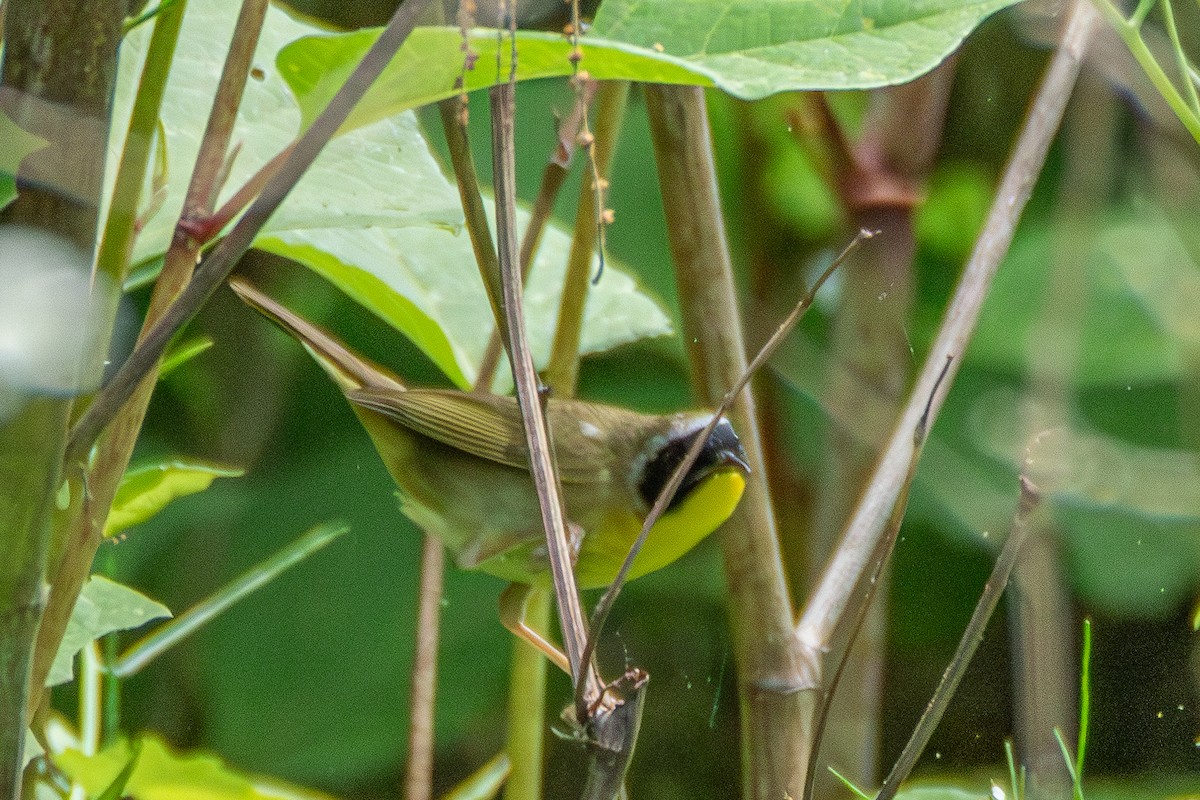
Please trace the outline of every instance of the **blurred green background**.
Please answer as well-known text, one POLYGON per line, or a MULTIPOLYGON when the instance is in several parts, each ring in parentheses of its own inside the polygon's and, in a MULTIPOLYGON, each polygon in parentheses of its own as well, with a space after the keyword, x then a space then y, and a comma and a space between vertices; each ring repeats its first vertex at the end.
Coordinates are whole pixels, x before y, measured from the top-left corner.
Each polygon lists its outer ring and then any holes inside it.
MULTIPOLYGON (((226 614, 124 686, 124 728, 160 730, 176 745, 214 749, 235 765, 355 797, 394 797, 403 761, 420 536, 398 512, 391 481, 342 398, 304 352, 225 293, 215 300, 198 321, 217 346, 169 379, 155 400, 138 457, 181 452, 247 468, 247 475, 185 500, 99 555, 101 569, 180 611, 321 520, 346 520, 350 534, 226 614)), ((1116 499, 1082 490, 1055 499, 1072 596, 1072 636, 1085 613, 1097 622, 1089 774, 1158 776, 1200 771, 1200 719, 1190 617, 1200 577, 1200 486, 1188 481, 1197 439, 1195 350, 1187 323, 1198 248, 1196 150, 1159 132, 1143 108, 1093 77, 1088 99, 1113 111, 1109 191, 1095 198, 1087 223, 1112 241, 1093 258, 1093 240, 1078 239, 1090 266, 1076 293, 1087 308, 1070 334, 1081 354, 1070 387, 1073 430, 1103 439, 1107 473, 1127 471, 1116 499), (1177 479, 1175 504, 1160 502, 1152 489, 1177 479)), ((1059 311, 1042 306, 1048 264, 1071 231, 1058 213, 1067 155, 1055 149, 935 434, 895 559, 885 676, 882 761, 894 758, 940 675, 990 568, 993 544, 980 531, 1003 532, 1016 497, 1012 429, 1003 422, 1031 400, 1030 343, 1059 311)), ((614 613, 601 657, 614 668, 635 661, 653 675, 632 781, 635 797, 732 798, 739 795, 737 710, 724 612, 720 552, 714 537, 675 566, 631 584, 614 613)), ((959 57, 949 120, 918 228, 917 298, 911 323, 902 333, 918 366, 980 224, 1046 53, 1025 18, 1005 13, 973 34, 959 57)), ((750 106, 709 94, 731 245, 743 271, 751 248, 766 248, 797 284, 852 235, 836 203, 791 135, 785 119, 796 98, 779 97, 750 106), (767 243, 749 241, 764 223, 775 234, 767 243)), ((447 789, 502 748, 509 639, 496 620, 497 579, 450 569, 446 578, 437 719, 437 787, 447 789)), ((925 757, 922 769, 1002 778, 1003 740, 1013 730, 1007 625, 999 614, 925 757)), ((617 212, 608 247, 677 318, 662 212, 641 95, 634 91, 616 160, 609 203, 617 212)), ((417 385, 445 383, 417 350, 318 279, 269 257, 253 255, 243 267, 311 319, 331 326, 417 385)), ((833 286, 764 379, 777 385, 796 424, 785 433, 797 476, 809 485, 818 483, 831 422, 805 352, 822 360, 839 289, 833 286)), ((584 362, 581 394, 646 409, 667 410, 692 404, 683 350, 675 339, 644 342, 584 362)), ((519 195, 531 200, 554 139, 555 114, 568 112, 574 97, 563 82, 539 82, 518 87, 519 195)), ((548 797, 571 797, 579 755, 571 745, 549 738, 548 797)), ((306 9, 354 26, 387 18, 386 4, 311 2, 306 9)), ((745 310, 752 345, 777 322, 794 296, 745 310)), ((488 175, 487 107, 472 97, 471 132, 481 175, 488 175)), ((569 698, 565 679, 552 677, 549 723, 569 698)), ((572 219, 579 163, 557 207, 560 220, 572 219)), ((862 111, 862 95, 833 100, 848 120, 862 111)), ((443 146, 435 114, 421 115, 433 143, 443 146)))

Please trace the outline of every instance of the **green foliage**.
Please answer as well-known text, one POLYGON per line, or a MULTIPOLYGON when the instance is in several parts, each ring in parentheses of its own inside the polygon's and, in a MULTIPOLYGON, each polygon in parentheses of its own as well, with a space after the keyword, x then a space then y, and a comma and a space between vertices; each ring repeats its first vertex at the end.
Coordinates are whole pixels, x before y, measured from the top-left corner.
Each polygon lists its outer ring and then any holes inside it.
POLYGON ((107 788, 97 796, 97 800, 121 800, 125 795, 127 787, 143 750, 143 741, 136 740, 131 743, 129 759, 126 765, 107 788))
MULTIPOLYGON (((147 520, 157 535, 133 538, 111 561, 162 596, 189 602, 312 520, 344 515, 356 533, 317 566, 304 566, 209 627, 169 665, 158 665, 128 687, 127 724, 159 726, 257 768, 335 787, 390 786, 404 747, 417 536, 395 507, 387 475, 339 400, 309 365, 276 384, 270 359, 248 361, 257 339, 244 348, 219 345, 185 374, 208 391, 251 362, 251 412, 201 409, 197 393, 179 392, 199 439, 215 442, 244 413, 276 439, 232 444, 254 457, 255 476, 166 509, 169 500, 207 487, 214 474, 181 462, 127 475, 110 530, 147 520), (178 670, 199 707, 168 715, 154 704, 163 691, 180 698, 178 670), (368 702, 371 714, 346 714, 368 702)), ((1174 400, 1153 391, 1189 375, 1197 291, 1190 236, 1142 207, 1106 211, 1101 235, 1081 245, 1079 361, 1066 389, 1094 402, 1061 424, 1056 446, 1078 472, 1060 474, 1048 495, 1082 599, 1122 614, 1168 613, 1197 586, 1200 511, 1189 487, 1200 475, 1174 433, 1147 442, 1137 425, 1105 425, 1100 416, 1129 417, 1124 392, 1136 393, 1137 414, 1158 418, 1174 400)), ((421 28, 255 245, 305 265, 403 333, 458 386, 470 384, 490 325, 454 190, 408 109, 453 94, 462 61, 458 30, 421 28)), ((744 98, 797 88, 873 86, 908 80, 942 60, 980 20, 1013 0, 846 3, 607 0, 585 44, 584 67, 595 76, 716 86, 744 98)), ((1055 234, 1045 216, 1024 224, 987 307, 979 337, 926 453, 913 502, 914 516, 982 544, 1009 519, 1031 392, 1020 382, 1059 311, 1044 304, 1055 234)), ((732 775, 735 691, 725 677, 729 646, 717 631, 722 587, 717 546, 712 542, 677 568, 648 579, 625 596, 630 632, 605 656, 647 659, 655 676, 643 755, 631 780, 651 797, 695 796, 696 776, 665 775, 669 747, 714 753, 705 774, 732 775)), ((272 9, 234 138, 240 147, 222 197, 226 197, 312 120, 377 35, 373 31, 327 36, 272 9)), ((446 590, 437 734, 451 778, 484 761, 500 747, 502 666, 510 640, 495 621, 496 581, 451 570, 446 590)), ((221 0, 191 6, 168 89, 158 156, 168 163, 167 200, 140 234, 134 260, 151 265, 169 241, 212 91, 238 4, 221 0)), ((785 126, 786 97, 726 119, 729 134, 748 121, 767 146, 745 155, 763 160, 763 186, 733 186, 751 214, 764 213, 797 240, 832 242, 843 217, 837 199, 785 126)), ((951 264, 966 258, 992 191, 992 166, 965 152, 935 173, 919 222, 922 320, 940 315, 951 264)), ((782 431, 795 464, 819 472, 826 432, 837 426, 859 433, 867 418, 889 419, 892 400, 865 392, 859 418, 833 419, 818 399, 839 358, 823 349, 822 318, 774 364, 799 424, 782 431)), ((240 775, 209 756, 180 756, 151 736, 126 788, 135 797, 317 797, 240 775)), ((596 352, 670 331, 661 307, 611 263, 589 302, 584 350, 596 352)), ((673 351, 641 349, 609 354, 584 387, 618 403, 679 404, 684 393, 673 351)), ((637 220, 620 203, 613 241, 629 235, 625 256, 656 286, 669 284, 654 195, 626 161, 614 182, 614 197, 635 185, 637 220)), ((552 228, 530 279, 531 329, 543 353, 553 324, 568 236, 552 228)), ((136 626, 160 605, 109 589, 74 636, 80 647, 107 631, 136 626)), ((556 35, 521 31, 519 79, 567 75, 569 45, 556 35)), ((94 758, 64 753, 63 765, 96 795, 131 761, 123 743, 94 758)), ((495 54, 508 51, 490 32, 475 32, 470 40, 481 56, 466 89, 494 84, 495 54)), ((641 171, 651 173, 642 119, 635 107, 623 151, 641 171)), ((118 106, 125 108, 149 25, 130 33, 118 106)), ((929 602, 962 595, 952 583, 915 583, 907 572, 897 591, 929 602)), ((545 87, 524 86, 520 115, 544 121, 571 101, 565 92, 528 113, 525 98, 552 96, 545 87)), ((944 786, 915 786, 900 794, 909 800, 951 800, 982 795, 944 786)), ((174 452, 180 425, 151 417, 148 445, 174 452)), ((925 615, 893 629, 931 642, 943 621, 925 615)), ((920 358, 928 326, 903 331, 920 358)), ((756 304, 748 317, 751 328, 771 314, 756 304)), ((741 182, 740 164, 724 165, 732 184, 741 182)), ((809 254, 788 251, 798 273, 809 254)), ((968 111, 988 98, 958 98, 968 111)))
POLYGON ((30 133, 23 128, 13 123, 12 118, 0 110, 0 210, 17 198, 17 191, 14 177, 21 162, 26 156, 39 150, 48 145, 47 141, 30 133))
MULTIPOLYGON (((1017 0, 923 0, 919 3, 893 0, 871 3, 871 13, 849 13, 842 2, 793 3, 788 0, 692 0, 682 6, 677 2, 626 2, 610 0, 602 4, 590 34, 583 39, 586 70, 596 79, 711 86, 743 99, 759 99, 778 92, 811 89, 847 89, 876 87, 909 81, 938 65, 987 16, 1017 0)), ((458 94, 453 86, 462 72, 461 35, 456 28, 418 28, 351 116, 347 128, 353 128, 458 94)), ((325 105, 375 39, 379 31, 361 31, 335 36, 307 37, 280 51, 278 68, 297 95, 307 125, 325 105)), ((517 35, 517 80, 571 76, 570 44, 558 35, 522 30, 517 35)), ((476 31, 469 40, 479 57, 475 67, 464 75, 467 92, 487 87, 508 77, 510 44, 489 31, 476 31)))
MULTIPOLYGON (((255 247, 292 259, 322 275, 408 337, 456 384, 464 388, 472 384, 493 323, 465 229, 456 189, 442 173, 412 115, 394 115, 348 133, 330 143, 256 241, 255 247)), ((166 155, 167 193, 160 210, 148 219, 137 240, 133 260, 140 264, 161 255, 169 242, 186 187, 185 177, 194 161, 208 111, 206 99, 212 96, 224 53, 209 43, 228 37, 239 3, 224 0, 188 8, 178 47, 187 56, 177 60, 171 72, 162 111, 166 155)), ((231 168, 226 193, 241 185, 300 132, 300 117, 287 86, 270 65, 272 55, 287 42, 315 30, 272 8, 259 43, 262 77, 249 81, 234 135, 241 149, 231 168)), ((620 264, 609 260, 610 276, 590 293, 581 351, 590 353, 671 331, 665 314, 624 273, 620 264)), ((570 237, 557 225, 547 232, 531 273, 526 304, 535 357, 548 357, 570 237)), ((149 37, 148 27, 131 33, 122 58, 117 109, 130 107, 139 63, 149 37)))
POLYGON ((219 758, 203 753, 181 753, 169 747, 158 737, 147 734, 133 743, 122 741, 90 758, 75 749, 56 754, 56 763, 74 781, 83 786, 90 796, 97 797, 118 780, 131 763, 134 769, 127 779, 126 794, 139 800, 178 800, 185 797, 191 800, 328 800, 328 795, 241 773, 225 765, 219 758))
POLYGON ((55 686, 73 679, 73 661, 76 654, 91 642, 115 631, 137 628, 152 620, 171 616, 170 611, 161 604, 128 587, 98 575, 93 575, 84 586, 70 619, 66 632, 48 676, 47 685, 55 686))
POLYGON ((244 470, 182 459, 171 459, 132 468, 123 476, 105 527, 104 536, 114 536, 151 518, 176 499, 206 490, 217 477, 240 477, 244 470))

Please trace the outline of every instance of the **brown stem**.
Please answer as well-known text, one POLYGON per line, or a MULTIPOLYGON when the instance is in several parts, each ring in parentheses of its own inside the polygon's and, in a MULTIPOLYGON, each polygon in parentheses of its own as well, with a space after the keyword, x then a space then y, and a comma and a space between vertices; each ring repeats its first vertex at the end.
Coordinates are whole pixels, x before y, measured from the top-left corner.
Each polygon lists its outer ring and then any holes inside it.
POLYGON ((587 636, 580 598, 575 584, 560 488, 552 457, 547 427, 524 324, 523 305, 523 287, 520 279, 515 228, 515 172, 514 141, 515 87, 510 83, 496 86, 490 90, 493 130, 493 159, 498 251, 503 281, 505 320, 510 342, 510 361, 530 454, 531 472, 538 491, 543 526, 547 536, 548 553, 565 648, 575 685, 585 680, 593 689, 586 694, 590 704, 600 697, 600 686, 593 672, 581 659, 587 636))
MULTIPOLYGON (((92 562, 103 538, 104 525, 123 474, 128 465, 157 379, 158 366, 156 361, 114 419, 96 452, 88 475, 88 490, 81 515, 71 521, 65 551, 53 583, 54 589, 38 639, 34 676, 44 684, 79 594, 90 573, 92 562)), ((210 214, 217 191, 214 185, 222 166, 268 4, 266 0, 245 0, 241 9, 183 207, 182 220, 210 214)), ((177 228, 152 294, 140 339, 144 339, 151 327, 160 320, 191 279, 200 243, 177 228)))
MULTIPOLYGON (((871 426, 864 406, 876 402, 863 391, 864 386, 894 410, 899 407, 912 365, 907 336, 913 291, 915 185, 925 178, 936 153, 954 74, 953 59, 916 82, 874 91, 861 140, 838 166, 843 171, 834 177, 835 186, 850 191, 840 196, 855 227, 877 231, 877 236, 856 251, 844 273, 844 289, 831 334, 830 349, 845 368, 834 371, 823 398, 837 417, 861 420, 853 432, 832 425, 826 449, 829 456, 817 495, 808 563, 825 564, 888 436, 886 426, 871 426)), ((831 762, 858 784, 875 783, 886 633, 888 569, 883 570, 859 637, 849 657, 824 747, 831 762)), ((816 796, 840 795, 841 787, 826 781, 816 796)))
MULTIPOLYGON (((85 254, 95 246, 102 179, 124 5, 106 0, 10 0, 4 7, 4 59, 0 71, 0 106, 14 124, 47 141, 47 148, 24 159, 18 170, 19 197, 3 211, 3 222, 20 223, 59 234, 85 254)), ((69 398, 32 397, 0 426, 0 557, 0 797, 15 798, 20 795, 28 706, 41 684, 31 673, 37 632, 45 603, 45 581, 55 499, 78 488, 77 482, 62 486, 62 460, 72 402, 69 398)))
POLYGON ((428 800, 432 797, 434 720, 440 611, 445 557, 443 543, 436 537, 426 534, 423 539, 416 638, 412 671, 412 690, 410 708, 409 750, 404 788, 405 800, 428 800))
MULTIPOLYGON (((899 422, 819 584, 807 604, 795 632, 815 665, 841 622, 854 587, 870 566, 871 556, 902 487, 913 448, 910 432, 923 412, 925 404, 947 358, 954 357, 947 379, 952 380, 996 271, 1011 242, 1016 225, 1040 172, 1076 77, 1095 14, 1087 0, 1075 4, 1059 48, 1046 73, 1017 142, 985 225, 899 422)), ((938 397, 929 409, 933 419, 944 398, 938 397)))
POLYGON ((1022 474, 1020 478, 1020 500, 1009 533, 953 657, 910 738, 874 800, 893 800, 901 783, 908 776, 944 713, 975 651, 982 640, 985 629, 1005 588, 1027 533, 1027 521, 1042 499, 1037 488, 1022 474))
MULTIPOLYGON (((749 481, 741 505, 721 532, 730 596, 730 610, 743 716, 744 796, 755 800, 800 795, 805 771, 812 693, 797 691, 807 683, 792 633, 792 611, 782 570, 774 522, 765 482, 760 478, 749 481)), ((683 307, 684 339, 691 353, 698 396, 715 404, 745 372, 747 363, 717 188, 703 89, 651 85, 646 90, 651 129, 680 297, 683 307)), ((743 442, 754 475, 762 476, 764 469, 751 396, 746 389, 728 415, 743 442)))

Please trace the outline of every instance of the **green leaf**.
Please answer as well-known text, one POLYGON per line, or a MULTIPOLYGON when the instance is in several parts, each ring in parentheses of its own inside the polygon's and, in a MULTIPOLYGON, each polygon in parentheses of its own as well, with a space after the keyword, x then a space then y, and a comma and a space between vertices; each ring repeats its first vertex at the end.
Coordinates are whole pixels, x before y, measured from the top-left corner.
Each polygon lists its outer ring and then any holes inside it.
POLYGON ((206 334, 180 343, 172 347, 163 358, 158 375, 160 381, 173 371, 209 349, 214 345, 214 340, 206 334))
POLYGON ((141 753, 126 786, 127 795, 140 800, 274 800, 331 800, 325 794, 238 772, 228 767, 217 757, 202 753, 181 753, 170 748, 154 734, 142 735, 135 746, 122 741, 91 757, 73 749, 56 754, 56 763, 73 781, 83 786, 90 796, 95 796, 112 784, 140 747, 141 753))
POLYGON ((165 606, 150 599, 133 589, 100 576, 92 575, 84 586, 70 618, 65 635, 54 660, 47 681, 47 686, 55 686, 70 681, 73 677, 73 661, 76 654, 89 643, 111 632, 136 628, 151 620, 172 616, 165 606))
MULTIPOLYGON (((716 86, 744 99, 759 98, 776 92, 806 89, 860 89, 907 82, 934 68, 986 17, 1018 0, 870 0, 849 4, 841 0, 688 0, 606 0, 599 9, 591 33, 597 37, 656 50, 655 45, 712 76, 716 86)), ((591 71, 590 57, 585 49, 585 66, 591 71)))
MULTIPOLYGON (((257 247, 301 262, 332 282, 357 301, 406 334, 462 389, 471 386, 493 326, 491 310, 474 261, 469 238, 464 231, 422 226, 331 235, 329 231, 320 232, 321 246, 310 243, 314 238, 304 231, 260 239, 257 247)), ((664 311, 608 258, 600 284, 589 288, 580 350, 585 354, 603 351, 638 339, 669 334, 672 326, 664 311)), ((550 225, 544 233, 543 242, 531 268, 525 302, 526 320, 535 362, 539 367, 548 362, 561 296, 566 254, 571 238, 560 226, 550 225)), ((523 230, 530 214, 518 209, 517 228, 523 230)))
POLYGON ((44 750, 39 742, 31 730, 27 728, 25 734, 25 741, 23 755, 23 767, 28 765, 34 759, 44 754, 44 750))
MULTIPOLYGON (((1019 0, 879 0, 855 5, 852 13, 841 0, 823 0, 802 3, 786 0, 609 0, 602 4, 589 36, 584 37, 584 67, 595 79, 714 86, 743 99, 757 99, 782 91, 868 88, 910 81, 931 69, 948 56, 983 18, 1019 0)), ((417 28, 356 109, 345 127, 349 130, 402 111, 454 96, 462 69, 461 34, 457 28, 417 28)), ((299 99, 306 126, 329 101, 379 34, 378 29, 306 38, 281 50, 277 64, 299 99)), ((557 34, 520 30, 517 35, 517 80, 571 76, 570 43, 557 34)), ((508 77, 510 42, 500 42, 493 30, 476 30, 469 35, 472 48, 479 54, 474 69, 465 75, 466 92, 488 87, 508 77)))
POLYGON ((30 154, 42 149, 48 145, 48 141, 28 132, 15 123, 6 113, 0 110, 0 172, 10 176, 16 175, 19 167, 24 158, 30 154))
POLYGON ((141 739, 132 743, 130 749, 130 756, 126 765, 107 788, 98 796, 97 800, 120 800, 124 796, 125 790, 134 771, 143 749, 141 739))
POLYGON ((1064 326, 1078 325, 1078 357, 1073 378, 1075 385, 1138 384, 1179 378, 1182 367, 1180 345, 1166 319, 1184 319, 1166 308, 1170 302, 1200 301, 1185 274, 1196 267, 1176 252, 1158 227, 1138 225, 1131 228, 1124 215, 1105 220, 1095 246, 1076 258, 1084 266, 1070 286, 1073 307, 1065 310, 1061 303, 1046 305, 1053 271, 1046 266, 1054 257, 1055 238, 1047 226, 1032 222, 1024 226, 1001 267, 982 310, 979 325, 967 353, 968 364, 1014 375, 1024 374, 1031 354, 1052 355, 1037 344, 1065 334, 1064 326), (1128 237, 1126 246, 1117 246, 1121 237, 1128 237))
POLYGON ((173 459, 157 463, 143 465, 130 469, 122 478, 105 527, 104 536, 110 537, 151 518, 175 499, 203 491, 218 477, 238 477, 245 473, 239 469, 180 459, 173 459))
POLYGON ((15 180, 12 175, 0 172, 0 211, 18 197, 15 180))
POLYGON ((0 210, 10 204, 18 195, 15 178, 20 165, 26 156, 47 146, 48 141, 29 133, 19 126, 4 112, 0 110, 0 210))
MULTIPOLYGON (((476 269, 455 186, 445 178, 413 115, 403 114, 354 131, 331 142, 265 228, 255 247, 294 259, 326 277, 413 340, 457 385, 470 385, 489 335, 492 317, 476 269)), ((237 14, 237 2, 218 0, 189 6, 162 113, 170 176, 188 175, 193 162, 224 52, 210 43, 226 40, 237 14)), ((293 140, 300 128, 300 113, 286 84, 270 63, 277 49, 287 42, 316 30, 271 7, 254 62, 264 77, 249 82, 233 137, 242 145, 224 192, 226 196, 293 140)), ((612 263, 589 299, 582 352, 595 352, 639 338, 670 333, 669 321, 661 309, 612 263)), ((534 352, 547 354, 570 237, 557 227, 546 234, 531 276, 527 295, 534 352)), ((164 252, 184 197, 185 181, 172 180, 162 210, 148 221, 137 241, 135 262, 147 261, 164 252)), ((120 102, 127 104, 146 37, 139 28, 122 51, 120 102)))
POLYGON ((930 784, 915 786, 901 790, 896 795, 897 800, 988 800, 988 792, 968 790, 954 786, 930 784))

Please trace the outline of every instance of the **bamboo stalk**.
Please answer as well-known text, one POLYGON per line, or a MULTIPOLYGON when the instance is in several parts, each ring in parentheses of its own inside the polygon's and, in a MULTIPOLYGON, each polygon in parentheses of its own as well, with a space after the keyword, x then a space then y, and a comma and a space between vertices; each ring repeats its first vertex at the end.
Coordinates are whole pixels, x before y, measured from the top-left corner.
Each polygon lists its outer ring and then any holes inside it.
MULTIPOLYGON (((813 693, 798 691, 811 682, 803 673, 792 629, 792 612, 779 553, 751 393, 746 389, 728 415, 740 437, 754 475, 735 514, 720 530, 730 594, 730 613, 742 711, 744 797, 756 800, 774 800, 789 795, 799 798, 804 778, 813 704, 813 693)), ((698 397, 714 405, 746 371, 745 347, 719 202, 703 89, 687 87, 647 86, 647 105, 683 315, 684 338, 692 359, 698 397)))
MULTIPOLYGON (((4 61, 0 69, 0 88, 5 112, 13 123, 49 142, 45 150, 24 160, 18 174, 20 193, 0 219, 59 233, 88 255, 94 248, 119 40, 123 15, 105 0, 9 0, 4 7, 4 61), (54 114, 55 109, 67 109, 70 121, 54 114), (95 24, 78 25, 80 14, 95 24)), ((64 397, 34 397, 0 426, 0 560, 0 797, 19 797, 29 701, 39 685, 31 675, 36 637, 46 600, 45 579, 51 534, 51 520, 62 481, 62 461, 72 400, 64 397)))

